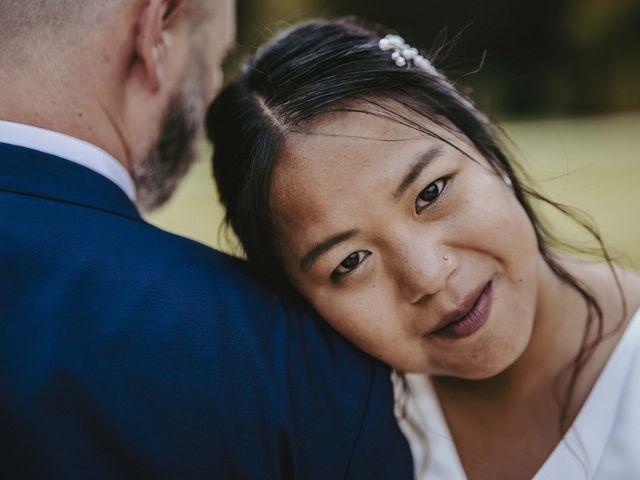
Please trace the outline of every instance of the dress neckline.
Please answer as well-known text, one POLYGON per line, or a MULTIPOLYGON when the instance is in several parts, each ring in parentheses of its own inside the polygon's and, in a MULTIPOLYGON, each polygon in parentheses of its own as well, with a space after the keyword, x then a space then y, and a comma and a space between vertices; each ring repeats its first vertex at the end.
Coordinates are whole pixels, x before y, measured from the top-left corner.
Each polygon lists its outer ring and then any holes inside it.
POLYGON ((534 477, 535 480, 562 478, 593 478, 602 457, 616 418, 619 403, 626 385, 633 359, 638 354, 640 339, 640 308, 634 314, 607 361, 572 425, 562 439, 543 464, 534 477), (575 477, 567 473, 574 471, 581 476, 575 477))
MULTIPOLYGON (((616 417, 618 403, 622 396, 634 357, 640 354, 640 310, 638 308, 625 328, 624 332, 608 358, 603 369, 569 430, 547 458, 535 475, 533 480, 544 480, 562 478, 592 478, 601 459, 616 417)), ((398 416, 401 428, 407 437, 414 455, 416 479, 421 480, 425 478, 454 480, 467 478, 464 471, 445 417, 430 379, 422 374, 406 374, 407 386, 413 392, 407 405, 405 418, 398 416)), ((399 384, 396 376, 394 384, 399 384)))

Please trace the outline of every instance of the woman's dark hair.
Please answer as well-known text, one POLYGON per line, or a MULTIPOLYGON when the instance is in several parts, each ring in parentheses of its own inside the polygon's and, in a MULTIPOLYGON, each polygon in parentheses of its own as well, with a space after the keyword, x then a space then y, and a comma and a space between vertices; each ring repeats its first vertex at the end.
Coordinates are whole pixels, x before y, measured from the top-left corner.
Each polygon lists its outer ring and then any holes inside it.
MULTIPOLYGON (((226 221, 237 235, 251 267, 259 277, 274 287, 286 291, 292 291, 277 254, 269 208, 272 173, 288 134, 302 131, 321 114, 338 111, 361 111, 391 118, 430 136, 437 136, 401 112, 409 111, 447 128, 453 127, 469 138, 498 173, 510 177, 515 194, 534 227, 540 253, 555 274, 578 291, 589 308, 581 348, 569 369, 560 422, 562 433, 568 428, 569 407, 578 376, 604 336, 602 309, 592 294, 562 266, 550 248, 559 246, 552 234, 539 220, 530 203, 531 198, 551 204, 573 218, 570 210, 547 199, 524 184, 518 176, 497 140, 497 129, 474 105, 470 100, 439 73, 430 73, 413 65, 398 67, 391 59, 390 52, 379 49, 380 34, 360 26, 352 19, 333 21, 318 20, 297 25, 272 40, 253 57, 234 81, 226 87, 210 108, 207 119, 207 132, 215 147, 213 161, 214 173, 221 201, 227 210, 226 221), (372 105, 374 111, 365 108, 372 105)), ((622 293, 620 285, 608 255, 596 230, 580 218, 574 218, 594 235, 622 293)))

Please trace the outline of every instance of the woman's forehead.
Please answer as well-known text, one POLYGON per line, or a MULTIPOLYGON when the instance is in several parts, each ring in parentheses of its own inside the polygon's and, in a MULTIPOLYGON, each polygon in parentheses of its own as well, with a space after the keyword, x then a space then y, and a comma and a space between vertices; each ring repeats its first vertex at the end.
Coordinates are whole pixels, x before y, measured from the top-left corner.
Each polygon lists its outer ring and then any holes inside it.
POLYGON ((453 128, 445 118, 436 122, 405 107, 394 102, 388 102, 388 105, 363 102, 359 102, 331 111, 323 113, 310 121, 301 129, 291 136, 292 140, 298 140, 300 136, 318 136, 342 138, 352 137, 373 140, 381 140, 392 141, 423 136, 428 132, 432 132, 437 136, 452 136, 453 128), (422 132, 416 126, 422 128, 422 132))
POLYGON ((347 151, 351 154, 368 153, 368 149, 384 149, 385 143, 390 144, 415 140, 423 140, 427 142, 438 142, 465 149, 473 148, 472 142, 467 138, 446 118, 438 118, 434 120, 393 100, 383 99, 382 100, 353 102, 320 115, 288 133, 284 149, 279 162, 313 160, 316 155, 331 151, 336 155, 341 151, 347 151))
POLYGON ((444 150, 463 150, 470 156, 475 153, 470 141, 445 125, 441 125, 414 113, 402 113, 406 116, 406 123, 375 111, 341 111, 324 114, 300 131, 296 131, 288 134, 275 167, 274 176, 276 182, 283 179, 288 183, 297 181, 319 183, 326 179, 357 173, 358 176, 369 177, 382 170, 389 174, 421 151, 438 145, 444 150), (420 128, 405 124, 413 121, 420 128))
POLYGON ((416 156, 417 152, 427 149, 441 141, 392 121, 360 114, 346 113, 340 122, 332 122, 319 126, 308 133, 293 134, 286 142, 274 170, 274 186, 283 181, 294 191, 304 192, 304 188, 317 187, 325 184, 331 190, 340 190, 347 185, 355 187, 359 184, 374 181, 380 177, 384 179, 395 173, 407 161, 416 156))

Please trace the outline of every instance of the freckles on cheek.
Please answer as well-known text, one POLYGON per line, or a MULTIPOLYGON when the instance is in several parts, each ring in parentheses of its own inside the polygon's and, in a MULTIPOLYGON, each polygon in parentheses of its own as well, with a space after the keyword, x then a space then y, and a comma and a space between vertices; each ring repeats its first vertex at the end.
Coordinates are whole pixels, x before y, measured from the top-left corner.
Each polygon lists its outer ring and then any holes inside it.
POLYGON ((312 302, 322 317, 337 331, 367 353, 378 358, 384 358, 384 345, 388 336, 384 320, 381 315, 372 313, 380 311, 373 301, 352 297, 345 293, 346 298, 337 299, 335 295, 329 295, 314 298, 312 302))
POLYGON ((473 217, 468 220, 470 238, 482 243, 491 248, 498 257, 510 257, 517 253, 519 256, 528 254, 537 251, 537 243, 532 225, 525 212, 516 199, 509 196, 493 195, 480 204, 468 203, 468 207, 473 213, 473 217))
POLYGON ((355 303, 348 302, 349 299, 341 298, 328 292, 322 292, 322 293, 308 296, 311 302, 321 316, 337 330, 345 336, 350 337, 358 331, 358 326, 357 317, 354 318, 355 303))

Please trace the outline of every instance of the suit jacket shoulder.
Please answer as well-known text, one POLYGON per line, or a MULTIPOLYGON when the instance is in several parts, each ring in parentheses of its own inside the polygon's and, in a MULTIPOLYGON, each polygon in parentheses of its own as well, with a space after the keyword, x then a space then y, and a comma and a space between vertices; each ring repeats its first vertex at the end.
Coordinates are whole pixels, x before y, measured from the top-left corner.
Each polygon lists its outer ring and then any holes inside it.
POLYGON ((0 440, 4 444, 0 462, 19 473, 70 478, 160 477, 199 478, 401 478, 410 476, 411 464, 409 450, 394 421, 388 369, 358 351, 311 313, 294 306, 258 284, 247 272, 243 262, 146 224, 117 187, 98 175, 70 162, 16 147, 0 146, 0 263, 2 267, 0 337, 0 440))

